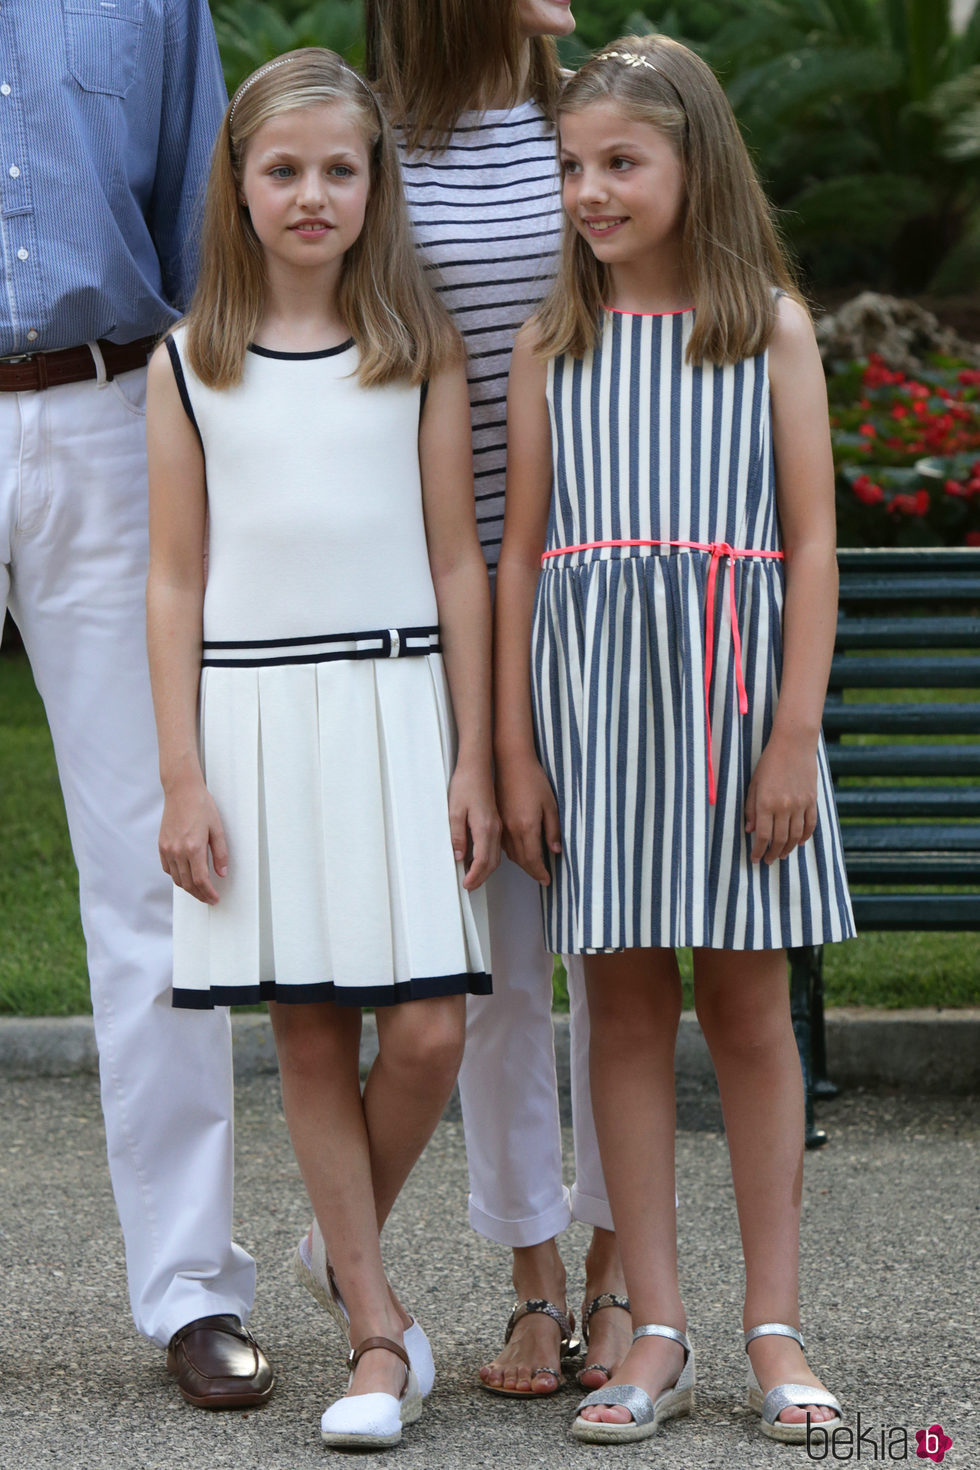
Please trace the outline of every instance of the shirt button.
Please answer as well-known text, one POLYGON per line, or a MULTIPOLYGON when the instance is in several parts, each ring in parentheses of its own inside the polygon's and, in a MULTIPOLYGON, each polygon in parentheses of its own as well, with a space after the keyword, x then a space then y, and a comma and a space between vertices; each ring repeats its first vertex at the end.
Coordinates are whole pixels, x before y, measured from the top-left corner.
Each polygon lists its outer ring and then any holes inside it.
POLYGON ((3 83, 0 87, 0 94, 7 96, 11 94, 11 88, 9 84, 3 83))
POLYGON ((22 247, 17 252, 17 257, 22 261, 26 261, 29 257, 29 252, 26 248, 22 247))
POLYGON ((15 165, 10 167, 9 172, 10 177, 15 178, 19 178, 21 170, 15 165))
POLYGON ((28 340, 34 342, 38 337, 38 332, 34 329, 30 329, 26 335, 28 340))

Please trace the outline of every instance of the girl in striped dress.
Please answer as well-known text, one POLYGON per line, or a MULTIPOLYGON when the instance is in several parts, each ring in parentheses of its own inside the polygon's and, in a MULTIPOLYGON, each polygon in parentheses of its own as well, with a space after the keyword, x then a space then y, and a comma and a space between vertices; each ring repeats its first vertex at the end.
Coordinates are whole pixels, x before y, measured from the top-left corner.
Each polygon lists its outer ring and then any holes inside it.
POLYGON ((802 1077, 789 1016, 784 947, 845 938, 854 931, 820 722, 837 616, 833 476, 822 368, 807 313, 793 289, 760 190, 725 97, 709 69, 687 49, 660 36, 615 41, 567 84, 559 106, 559 143, 567 226, 557 286, 517 339, 510 380, 507 512, 498 579, 496 727, 498 794, 509 853, 542 884, 546 939, 551 948, 584 955, 591 1026, 591 1073, 596 1126, 634 1320, 634 1345, 607 1387, 583 1400, 572 1433, 589 1441, 641 1439, 693 1403, 694 1364, 677 1280, 673 1164, 673 1051, 682 998, 674 948, 693 945, 696 1003, 721 1089, 746 1266, 745 1341, 750 1363, 750 1401, 770 1437, 802 1442, 810 1421, 832 1432, 841 1408, 806 1365, 798 1325, 798 1240, 803 1137, 802 1077))

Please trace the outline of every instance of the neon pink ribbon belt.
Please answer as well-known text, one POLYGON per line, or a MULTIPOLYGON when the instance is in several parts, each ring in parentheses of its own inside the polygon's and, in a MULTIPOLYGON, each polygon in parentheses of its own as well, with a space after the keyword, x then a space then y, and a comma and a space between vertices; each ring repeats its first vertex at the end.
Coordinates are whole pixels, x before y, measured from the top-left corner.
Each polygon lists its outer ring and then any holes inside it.
POLYGON ((736 609, 733 564, 735 558, 757 557, 767 559, 784 559, 784 551, 736 548, 724 542, 706 543, 678 540, 611 539, 566 546, 544 552, 541 559, 542 567, 549 558, 595 549, 627 547, 667 547, 708 552, 711 558, 706 590, 705 611, 705 656, 704 679, 706 719, 706 739, 709 804, 714 805, 716 801, 716 787, 713 758, 710 706, 710 691, 714 660, 714 632, 716 585, 719 562, 724 559, 727 564, 732 641, 739 709, 741 716, 748 711, 748 703, 742 668, 741 641, 736 609))

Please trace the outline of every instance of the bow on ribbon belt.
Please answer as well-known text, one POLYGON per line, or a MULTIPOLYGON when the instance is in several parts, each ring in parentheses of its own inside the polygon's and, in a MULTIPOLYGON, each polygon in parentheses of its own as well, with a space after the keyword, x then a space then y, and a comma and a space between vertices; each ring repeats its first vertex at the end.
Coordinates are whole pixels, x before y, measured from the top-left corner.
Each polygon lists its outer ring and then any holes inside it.
POLYGON ((707 552, 710 557, 705 603, 705 647, 704 672, 707 766, 709 804, 715 805, 717 795, 713 757, 710 706, 711 681, 714 664, 714 634, 717 582, 719 563, 724 560, 727 567, 733 654, 739 711, 742 716, 748 711, 748 701, 743 676, 740 633, 735 599, 734 558, 753 557, 784 560, 783 551, 736 548, 725 542, 705 543, 681 540, 610 539, 565 546, 544 552, 541 559, 542 567, 549 558, 595 549, 631 547, 667 547, 707 552))

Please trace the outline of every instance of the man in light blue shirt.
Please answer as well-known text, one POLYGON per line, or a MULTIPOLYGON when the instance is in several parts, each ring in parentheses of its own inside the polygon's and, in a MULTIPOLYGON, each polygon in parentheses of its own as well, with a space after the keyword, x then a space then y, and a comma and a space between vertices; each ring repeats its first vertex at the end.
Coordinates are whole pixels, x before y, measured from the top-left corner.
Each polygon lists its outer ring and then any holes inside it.
POLYGON ((242 1407, 263 1402, 273 1390, 270 1366, 244 1326, 254 1297, 254 1262, 231 1238, 233 1153, 231 1047, 227 1011, 190 1013, 170 1007, 170 885, 156 854, 161 801, 144 637, 146 555, 145 362, 154 338, 181 314, 193 284, 196 227, 212 144, 226 99, 206 0, 1 0, 0 22, 0 619, 8 606, 23 637, 51 727, 80 883, 111 1176, 124 1236, 132 1309, 139 1330, 168 1348, 167 1362, 185 1399, 204 1408, 242 1407))

